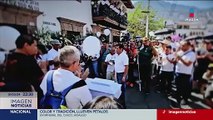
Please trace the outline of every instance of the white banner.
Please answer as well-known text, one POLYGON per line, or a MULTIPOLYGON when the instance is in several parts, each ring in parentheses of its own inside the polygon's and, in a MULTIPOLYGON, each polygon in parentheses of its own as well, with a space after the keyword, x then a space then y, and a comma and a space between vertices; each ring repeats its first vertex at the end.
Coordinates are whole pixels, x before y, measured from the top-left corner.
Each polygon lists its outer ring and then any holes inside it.
POLYGON ((37 93, 35 92, 0 92, 0 109, 37 109, 37 93))
POLYGON ((53 109, 45 109, 41 109, 39 110, 38 111, 38 117, 37 115, 38 120, 156 120, 157 113, 155 109, 146 110, 140 109, 141 110, 135 109, 97 109, 82 109, 70 110, 72 109, 63 110, 57 109, 59 110, 53 109))

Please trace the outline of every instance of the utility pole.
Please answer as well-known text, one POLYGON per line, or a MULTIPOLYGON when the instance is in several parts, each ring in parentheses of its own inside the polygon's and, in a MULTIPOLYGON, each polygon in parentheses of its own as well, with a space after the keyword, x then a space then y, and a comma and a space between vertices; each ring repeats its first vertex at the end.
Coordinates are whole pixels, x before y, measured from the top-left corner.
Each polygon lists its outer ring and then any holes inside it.
POLYGON ((148 0, 148 3, 146 17, 146 35, 144 36, 148 37, 149 25, 149 14, 150 10, 149 12, 150 8, 150 0, 148 0))

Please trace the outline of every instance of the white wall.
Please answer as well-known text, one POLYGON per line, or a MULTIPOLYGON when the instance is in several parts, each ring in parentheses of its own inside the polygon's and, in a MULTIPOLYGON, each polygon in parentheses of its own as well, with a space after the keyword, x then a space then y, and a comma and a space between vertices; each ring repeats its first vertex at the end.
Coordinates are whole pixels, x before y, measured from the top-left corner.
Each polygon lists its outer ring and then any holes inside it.
POLYGON ((63 17, 68 19, 77 21, 89 24, 91 25, 92 23, 92 18, 91 5, 91 1, 89 0, 82 0, 81 2, 75 1, 77 0, 65 1, 54 1, 50 0, 52 1, 39 1, 39 11, 44 12, 44 16, 48 17, 48 19, 52 19, 53 21, 58 20, 55 18, 59 17, 63 17))

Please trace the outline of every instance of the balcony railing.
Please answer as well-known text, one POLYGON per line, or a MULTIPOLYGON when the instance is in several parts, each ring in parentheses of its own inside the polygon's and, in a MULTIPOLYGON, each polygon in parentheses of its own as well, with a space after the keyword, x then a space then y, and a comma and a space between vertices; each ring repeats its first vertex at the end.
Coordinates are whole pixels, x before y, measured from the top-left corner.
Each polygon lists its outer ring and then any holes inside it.
POLYGON ((93 17, 98 17, 102 16, 107 17, 111 19, 124 26, 127 26, 127 14, 126 14, 120 11, 122 10, 118 9, 112 5, 104 4, 103 5, 100 1, 100 3, 93 3, 92 6, 92 11, 93 17))

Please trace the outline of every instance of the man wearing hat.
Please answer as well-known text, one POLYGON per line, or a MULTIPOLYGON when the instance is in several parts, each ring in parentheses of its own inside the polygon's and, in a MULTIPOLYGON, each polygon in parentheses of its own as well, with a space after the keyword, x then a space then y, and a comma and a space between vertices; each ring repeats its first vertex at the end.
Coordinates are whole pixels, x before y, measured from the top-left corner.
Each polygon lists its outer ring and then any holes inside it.
POLYGON ((149 39, 146 37, 145 36, 142 40, 143 44, 141 48, 139 50, 139 54, 138 52, 139 58, 139 64, 140 76, 142 80, 142 85, 144 88, 146 93, 149 94, 150 92, 150 87, 151 75, 152 67, 151 65, 153 56, 157 56, 157 53, 155 49, 151 46, 150 45, 149 39))
POLYGON ((50 70, 54 69, 54 64, 56 67, 58 63, 58 59, 57 58, 59 54, 59 49, 61 45, 62 44, 58 41, 60 40, 55 39, 50 42, 52 46, 52 49, 49 50, 47 54, 47 58, 49 67, 49 71, 50 70))
MULTIPOLYGON (((166 51, 166 47, 170 45, 170 41, 169 41, 165 39, 161 41, 159 41, 160 44, 158 48, 156 48, 158 56, 157 54, 157 57, 154 58, 152 64, 153 62, 152 70, 153 68, 153 79, 156 79, 160 84, 162 83, 162 79, 159 78, 161 78, 160 76, 162 75, 160 75, 162 67, 163 59, 166 59, 162 57, 165 57, 166 51)), ((160 90, 157 90, 157 92, 160 92, 160 90)), ((161 86, 160 86, 161 88, 163 87, 161 86)))

